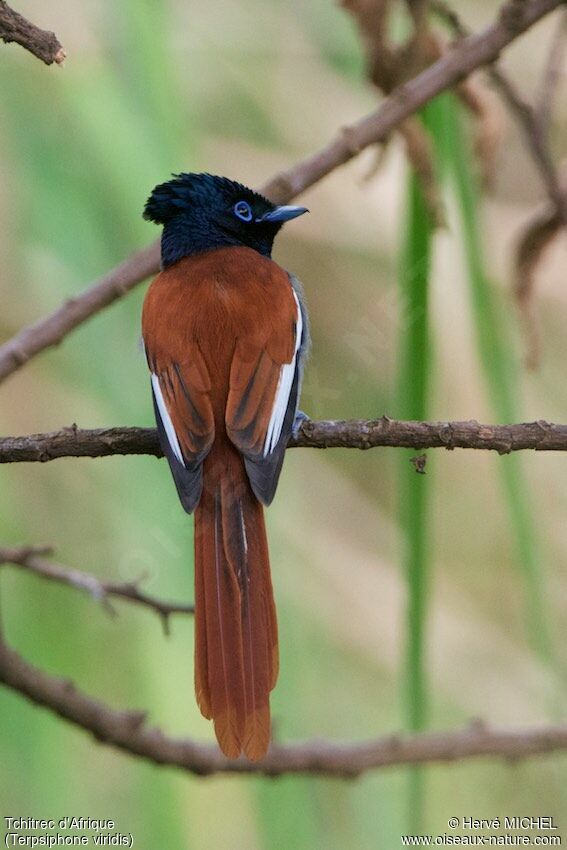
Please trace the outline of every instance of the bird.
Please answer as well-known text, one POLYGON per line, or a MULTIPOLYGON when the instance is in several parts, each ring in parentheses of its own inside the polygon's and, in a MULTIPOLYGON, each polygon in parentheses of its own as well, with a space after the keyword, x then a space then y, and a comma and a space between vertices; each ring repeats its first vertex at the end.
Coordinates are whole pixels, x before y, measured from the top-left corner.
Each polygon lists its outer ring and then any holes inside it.
POLYGON ((306 417, 298 407, 309 336, 308 318, 301 282, 270 258, 275 237, 284 223, 307 212, 306 207, 276 204, 239 182, 206 173, 180 173, 154 188, 144 208, 144 218, 161 226, 161 270, 149 287, 142 310, 142 338, 150 374, 154 411, 161 448, 168 462, 183 509, 194 516, 195 616, 195 693, 201 713, 213 722, 218 745, 228 758, 263 759, 271 742, 269 696, 278 678, 278 632, 263 508, 274 498, 288 441, 306 417))

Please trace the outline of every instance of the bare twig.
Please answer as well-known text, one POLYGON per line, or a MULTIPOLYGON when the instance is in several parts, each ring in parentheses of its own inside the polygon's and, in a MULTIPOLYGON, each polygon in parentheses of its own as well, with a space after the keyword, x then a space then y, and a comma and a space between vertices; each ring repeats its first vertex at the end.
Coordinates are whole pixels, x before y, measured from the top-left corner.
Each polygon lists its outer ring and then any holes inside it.
MULTIPOLYGON (((374 111, 350 126, 342 129, 327 146, 262 186, 261 191, 274 201, 280 203, 291 199, 358 154, 361 150, 382 140, 405 119, 442 91, 456 84, 477 68, 493 62, 504 48, 539 20, 562 4, 562 0, 526 0, 522 3, 510 0, 501 9, 496 22, 478 34, 462 39, 457 46, 413 79, 398 88, 374 111)), ((65 335, 158 269, 160 247, 155 243, 124 262, 97 283, 47 317, 22 330, 0 348, 0 381, 6 378, 36 354, 60 342, 65 335)))
POLYGON ((553 40, 549 51, 548 58, 542 81, 537 108, 537 120, 543 134, 548 135, 550 127, 550 118, 555 95, 562 76, 564 57, 567 38, 567 8, 561 14, 558 25, 553 36, 553 40))
POLYGON ((287 773, 306 774, 323 774, 341 777, 353 777, 374 769, 410 764, 449 762, 479 757, 496 757, 514 760, 567 749, 567 724, 548 725, 532 728, 494 729, 478 723, 462 730, 405 736, 393 735, 356 744, 336 744, 324 741, 315 741, 286 745, 272 744, 266 759, 256 762, 227 760, 216 747, 191 740, 175 739, 166 736, 160 729, 147 727, 145 713, 138 711, 117 711, 79 691, 72 682, 51 676, 28 663, 5 645, 0 644, 0 683, 89 732, 100 742, 159 765, 173 766, 191 774, 208 775, 222 772, 237 774, 261 774, 272 777, 287 773))
MULTIPOLYGON (((539 365, 540 353, 539 335, 532 299, 535 286, 535 272, 545 249, 567 223, 567 188, 562 182, 552 157, 549 142, 550 107, 560 73, 567 22, 567 10, 563 10, 546 65, 537 108, 527 103, 509 76, 497 65, 492 65, 488 72, 495 87, 506 104, 521 126, 528 149, 544 183, 552 208, 537 212, 525 229, 519 241, 517 250, 515 291, 524 325, 526 341, 526 366, 534 370, 539 365)), ((470 33, 457 14, 444 0, 433 0, 432 8, 443 17, 460 38, 466 38, 470 33)))
POLYGON ((107 306, 123 296, 132 288, 157 270, 159 259, 159 245, 155 244, 136 252, 102 278, 96 281, 79 295, 67 300, 51 314, 24 328, 0 348, 0 381, 25 364, 30 358, 49 347, 56 346, 68 333, 107 306))
POLYGON ((0 39, 6 43, 17 43, 49 66, 53 63, 62 64, 67 54, 53 32, 45 31, 41 29, 10 8, 4 0, 0 0, 0 39))
MULTIPOLYGON (((552 451, 567 451, 567 425, 556 424, 541 420, 535 422, 501 425, 481 424, 473 420, 431 422, 394 420, 384 416, 377 420, 307 421, 303 422, 297 439, 291 439, 289 447, 370 449, 376 447, 395 447, 422 450, 433 448, 490 450, 503 454, 521 450, 552 451)), ((55 432, 22 436, 0 438, 0 463, 33 462, 45 462, 65 457, 101 457, 113 455, 145 455, 162 456, 156 430, 151 428, 125 427, 86 430, 75 427, 55 432)))
POLYGON ((480 177, 484 188, 491 188, 494 182, 496 155, 502 140, 504 124, 503 119, 503 109, 496 94, 489 89, 484 79, 478 74, 469 77, 460 84, 457 90, 461 101, 472 114, 475 120, 474 153, 480 167, 480 177))
POLYGON ((536 111, 526 102, 510 78, 499 69, 493 67, 489 72, 493 83, 517 118, 524 130, 524 137, 531 152, 534 163, 539 171, 549 197, 561 216, 563 224, 567 224, 567 195, 564 190, 550 152, 547 137, 540 125, 536 111))
POLYGON ((445 211, 439 187, 436 171, 431 138, 426 130, 416 117, 412 116, 404 121, 399 127, 399 131, 405 142, 407 156, 419 181, 428 213, 432 224, 436 227, 443 227, 447 224, 445 211))
POLYGON ((110 598, 119 598, 152 609, 161 617, 166 635, 169 631, 169 620, 172 614, 194 614, 194 606, 171 602, 166 602, 152 597, 140 590, 140 581, 118 583, 100 579, 94 575, 60 565, 46 558, 52 551, 50 547, 29 546, 13 548, 0 547, 0 565, 11 564, 46 579, 69 585, 75 588, 86 592, 105 605, 109 613, 116 613, 110 602, 110 598))
MULTIPOLYGON (((495 87, 523 128, 525 140, 531 152, 534 162, 545 184, 548 195, 560 214, 563 222, 567 225, 567 195, 563 189, 549 149, 546 129, 540 121, 538 111, 526 102, 514 83, 506 73, 497 65, 491 65, 488 72, 495 87)), ((432 0, 432 8, 445 19, 459 38, 466 40, 471 38, 470 32, 460 19, 457 13, 443 0, 432 0)), ((516 14, 510 7, 509 14, 516 14)), ((518 9, 519 4, 515 3, 513 8, 518 9)))
POLYGON ((457 13, 449 4, 446 0, 431 0, 430 5, 431 10, 437 14, 440 18, 444 20, 457 36, 461 38, 467 38, 470 34, 470 30, 464 24, 457 13))
MULTIPOLYGON (((524 326, 526 342, 526 366, 531 369, 538 369, 541 353, 537 319, 533 304, 536 277, 535 272, 546 247, 553 241, 562 228, 567 227, 567 188, 562 182, 552 156, 549 141, 549 114, 545 108, 536 108, 527 103, 511 79, 495 65, 489 70, 493 83, 523 128, 525 140, 545 186, 552 208, 532 219, 525 228, 518 244, 516 259, 517 278, 514 286, 524 326)), ((552 78, 554 63, 558 59, 552 58, 543 82, 542 94, 547 90, 550 105, 554 82, 552 78)), ((562 26, 565 19, 561 17, 562 26)))
POLYGON ((560 215, 556 207, 547 205, 545 209, 537 210, 525 227, 519 239, 516 254, 516 271, 515 294, 525 327, 526 347, 526 366, 531 369, 536 369, 539 365, 541 350, 539 329, 533 305, 533 295, 537 270, 548 247, 554 240, 562 225, 560 215))
MULTIPOLYGON (((389 95, 425 68, 440 58, 442 52, 440 46, 428 27, 427 16, 428 0, 408 0, 409 10, 413 20, 413 27, 404 40, 393 39, 388 23, 392 0, 340 0, 340 4, 356 21, 365 55, 366 72, 369 82, 383 95, 389 95)), ((396 130, 404 139, 407 156, 421 185, 429 217, 436 227, 445 224, 444 208, 440 195, 431 142, 428 132, 416 116, 410 116, 397 126, 396 130)))

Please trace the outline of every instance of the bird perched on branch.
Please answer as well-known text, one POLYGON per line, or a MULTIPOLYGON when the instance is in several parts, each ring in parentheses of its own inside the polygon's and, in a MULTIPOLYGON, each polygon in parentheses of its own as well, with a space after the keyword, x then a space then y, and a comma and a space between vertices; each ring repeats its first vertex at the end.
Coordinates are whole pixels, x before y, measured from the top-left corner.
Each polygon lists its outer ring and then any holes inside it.
POLYGON ((202 715, 213 720, 218 743, 226 756, 264 757, 270 740, 269 696, 278 675, 278 638, 263 509, 274 497, 288 439, 304 415, 298 412, 303 365, 308 343, 307 317, 300 282, 271 259, 272 242, 283 223, 306 212, 301 206, 277 206, 247 187, 222 177, 183 173, 155 188, 146 204, 144 217, 164 226, 161 242, 162 270, 148 290, 143 309, 143 339, 150 372, 155 414, 162 449, 168 460, 181 502, 187 513, 195 512, 195 692, 202 715))

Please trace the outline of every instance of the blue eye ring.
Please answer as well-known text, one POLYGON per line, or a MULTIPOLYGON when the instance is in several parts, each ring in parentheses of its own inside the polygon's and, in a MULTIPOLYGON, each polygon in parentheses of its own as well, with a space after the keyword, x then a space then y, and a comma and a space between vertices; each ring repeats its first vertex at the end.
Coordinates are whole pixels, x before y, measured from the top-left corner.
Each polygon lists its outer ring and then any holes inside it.
POLYGON ((243 200, 237 202, 234 206, 233 210, 235 215, 243 221, 247 222, 251 221, 253 216, 251 207, 249 203, 243 200))

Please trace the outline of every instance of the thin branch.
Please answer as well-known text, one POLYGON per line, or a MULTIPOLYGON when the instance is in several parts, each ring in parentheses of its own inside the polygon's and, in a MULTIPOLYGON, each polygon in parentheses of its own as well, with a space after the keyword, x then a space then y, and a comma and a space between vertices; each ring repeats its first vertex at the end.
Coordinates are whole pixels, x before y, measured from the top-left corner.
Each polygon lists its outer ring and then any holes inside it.
MULTIPOLYGON (((547 126, 540 121, 540 113, 529 104, 525 100, 510 77, 497 65, 493 65, 487 70, 494 85, 523 129, 526 142, 546 187, 547 194, 559 213, 563 222, 567 226, 567 194, 563 188, 549 149, 547 134, 547 126)), ((458 15, 444 0, 433 0, 432 8, 445 19, 458 37, 466 41, 471 37, 469 29, 463 24, 458 15)), ((514 7, 518 8, 519 4, 515 2, 514 7)))
MULTIPOLYGON (((290 439, 289 448, 305 447, 322 449, 331 448, 350 448, 364 450, 377 447, 394 447, 421 450, 434 448, 490 450, 503 454, 521 450, 552 451, 567 451, 567 426, 541 420, 525 423, 497 425, 479 423, 475 420, 427 422, 394 420, 384 416, 376 420, 306 421, 302 423, 297 439, 290 439)), ((67 457, 103 457, 113 455, 143 455, 162 456, 156 430, 152 428, 122 427, 86 430, 74 426, 60 431, 31 435, 0 438, 0 463, 44 462, 67 457)))
POLYGON ((4 0, 0 0, 0 39, 6 43, 17 43, 49 66, 53 63, 62 64, 67 54, 53 32, 45 31, 41 29, 10 8, 4 0))
MULTIPOLYGON (((340 4, 356 21, 365 55, 366 74, 370 83, 383 95, 388 95, 435 61, 441 56, 441 49, 429 28, 426 19, 428 0, 407 0, 413 20, 413 27, 404 40, 392 40, 389 24, 390 0, 340 0, 340 4)), ((398 125, 397 130, 404 139, 407 156, 420 182, 428 214, 435 226, 444 226, 445 219, 434 162, 431 138, 416 116, 410 116, 398 125)))
POLYGON ((165 632, 169 634, 169 618, 174 614, 194 614, 194 606, 172 602, 165 602, 149 595, 140 590, 140 581, 118 583, 101 579, 91 574, 60 565, 46 558, 52 551, 50 547, 29 546, 14 548, 0 547, 0 566, 7 564, 13 565, 46 579, 65 584, 86 592, 98 601, 102 602, 111 614, 117 613, 110 602, 110 598, 119 598, 154 610, 161 617, 165 632))
POLYGON ((0 382, 26 363, 31 358, 47 348, 58 345, 67 334, 104 308, 123 296, 135 286, 157 270, 159 263, 159 245, 157 243, 136 252, 86 289, 79 295, 66 300, 59 308, 49 315, 24 328, 11 339, 0 347, 0 382))
MULTIPOLYGON (((544 73, 538 102, 536 107, 527 103, 513 81, 498 65, 492 65, 488 72, 494 86, 522 128, 525 142, 544 183, 551 207, 542 212, 538 210, 523 231, 517 250, 515 291, 525 330, 526 344, 526 366, 531 369, 538 368, 540 357, 540 341, 536 317, 532 302, 532 298, 535 287, 535 272, 546 247, 552 242, 563 227, 567 226, 567 187, 561 178, 552 158, 549 137, 551 104, 559 78, 563 56, 565 36, 567 32, 567 8, 561 14, 544 73)), ((432 7, 448 24, 459 38, 466 38, 470 33, 455 11, 442 0, 433 0, 432 7)))
POLYGON ((527 368, 535 370, 539 366, 541 351, 541 341, 533 297, 536 280, 536 273, 548 248, 554 241, 562 226, 561 217, 556 207, 547 203, 544 209, 538 209, 525 226, 518 241, 515 260, 515 281, 514 292, 525 328, 526 348, 525 360, 527 368))
POLYGON ((526 102, 510 78, 499 69, 492 67, 489 72, 493 83, 517 118, 524 130, 525 139, 546 188, 547 194, 561 216, 563 223, 567 226, 567 194, 563 188, 549 148, 547 135, 540 123, 537 111, 526 102))
MULTIPOLYGON (((440 59, 410 81, 399 87, 373 112, 351 125, 343 128, 327 146, 263 185, 260 190, 275 202, 286 202, 301 193, 366 148, 384 139, 405 119, 442 91, 455 85, 477 68, 493 62, 503 49, 539 20, 561 5, 564 0, 527 0, 521 3, 510 0, 500 10, 496 22, 478 34, 463 39, 440 59)), ((156 271, 159 265, 159 245, 155 244, 132 256, 98 282, 47 317, 22 330, 0 348, 0 382, 38 353, 60 342, 66 334, 156 271)))
POLYGON ((227 760, 216 747, 187 739, 174 739, 166 736, 160 729, 147 727, 145 713, 137 711, 117 711, 79 691, 72 682, 51 676, 28 663, 6 645, 0 644, 0 683, 92 734, 100 742, 159 765, 175 767, 192 774, 209 775, 221 772, 239 774, 261 774, 272 777, 286 773, 307 774, 323 774, 341 777, 353 777, 374 769, 411 764, 450 762, 478 757, 496 757, 515 760, 567 749, 567 724, 548 725, 534 728, 494 729, 478 723, 466 729, 449 732, 426 733, 408 736, 395 735, 356 744, 338 744, 322 741, 285 745, 273 744, 264 760, 257 762, 227 760))
POLYGON ((560 15, 559 22, 554 34, 542 80, 541 89, 538 99, 537 112, 537 119, 543 133, 548 135, 550 127, 550 118, 555 95, 562 76, 566 43, 567 43, 567 8, 560 15))

